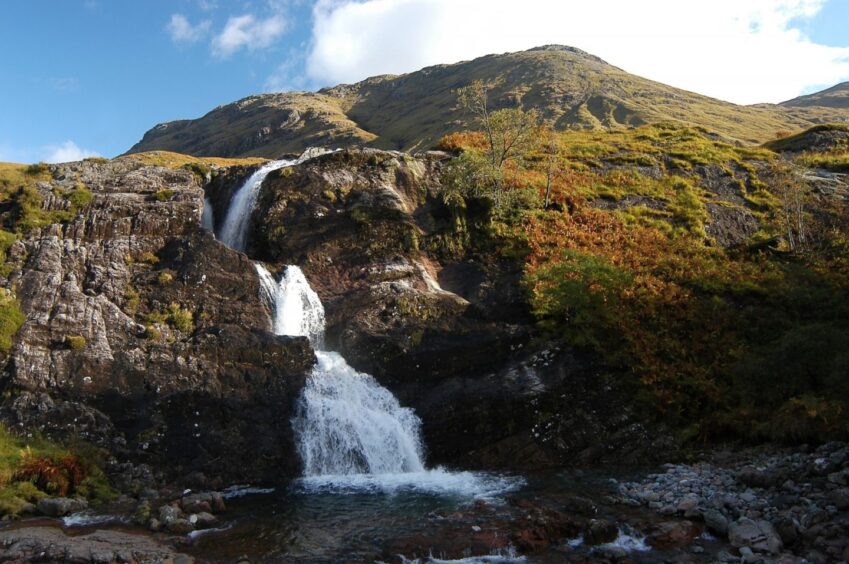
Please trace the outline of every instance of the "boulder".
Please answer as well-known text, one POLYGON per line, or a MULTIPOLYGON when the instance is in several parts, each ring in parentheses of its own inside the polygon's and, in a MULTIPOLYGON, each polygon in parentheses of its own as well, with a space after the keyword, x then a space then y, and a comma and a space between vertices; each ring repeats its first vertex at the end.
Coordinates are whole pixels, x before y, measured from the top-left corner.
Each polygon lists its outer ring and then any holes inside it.
POLYGON ((746 518, 742 518, 729 525, 728 532, 728 537, 731 544, 738 548, 746 546, 756 552, 774 554, 779 554, 783 546, 782 540, 776 532, 771 523, 765 520, 754 520, 746 518))
POLYGON ((74 499, 62 497, 41 498, 37 503, 36 508, 39 513, 51 517, 61 517, 76 512, 84 510, 89 506, 85 499, 74 499))
POLYGON ((646 541, 651 546, 657 549, 663 550, 683 547, 688 545, 700 535, 700 529, 694 522, 687 520, 682 521, 672 521, 662 522, 654 525, 649 528, 646 541))
POLYGON ((617 538, 619 531, 615 523, 601 519, 591 519, 584 530, 583 535, 584 541, 589 545, 596 545, 609 543, 617 538))

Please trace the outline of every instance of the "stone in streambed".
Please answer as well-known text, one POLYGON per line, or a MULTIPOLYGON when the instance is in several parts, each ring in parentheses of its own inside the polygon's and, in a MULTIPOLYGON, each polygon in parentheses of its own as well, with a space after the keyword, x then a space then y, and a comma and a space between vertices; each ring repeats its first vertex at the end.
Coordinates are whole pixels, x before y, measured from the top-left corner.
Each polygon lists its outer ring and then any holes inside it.
POLYGON ((62 497, 55 497, 53 498, 45 498, 38 501, 36 507, 38 512, 49 517, 60 517, 86 509, 88 505, 86 501, 82 499, 74 499, 62 497))
POLYGON ((650 546, 662 550, 686 546, 699 536, 700 530, 696 524, 687 520, 682 521, 669 521, 656 524, 649 529, 647 537, 647 542, 650 546))
POLYGON ((609 543, 615 540, 618 535, 618 527, 613 523, 609 521, 601 519, 591 519, 587 525, 583 532, 584 541, 589 545, 596 545, 609 543))
POLYGON ((728 538, 732 545, 739 548, 746 546, 750 547, 754 551, 764 553, 778 554, 781 550, 783 543, 773 527, 768 521, 762 520, 754 520, 746 518, 742 518, 730 525, 728 531, 728 538))

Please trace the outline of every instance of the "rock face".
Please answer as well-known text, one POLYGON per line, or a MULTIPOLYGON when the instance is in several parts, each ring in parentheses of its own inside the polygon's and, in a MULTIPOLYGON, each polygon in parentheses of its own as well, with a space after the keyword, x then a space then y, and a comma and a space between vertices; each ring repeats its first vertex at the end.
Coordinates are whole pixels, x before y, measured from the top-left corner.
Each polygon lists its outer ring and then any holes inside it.
POLYGON ((199 178, 190 172, 142 165, 133 159, 120 159, 106 163, 82 162, 52 167, 53 179, 39 187, 48 206, 53 188, 82 183, 92 192, 92 200, 73 220, 31 231, 9 254, 18 260, 4 285, 15 290, 26 320, 6 361, 1 384, 6 393, 1 413, 9 424, 54 435, 72 434, 184 474, 196 469, 237 480, 271 479, 298 474, 299 464, 293 452, 287 414, 314 359, 306 339, 279 338, 267 332, 271 320, 266 305, 259 299, 259 283, 252 262, 243 255, 229 250, 200 228, 204 194, 199 178))

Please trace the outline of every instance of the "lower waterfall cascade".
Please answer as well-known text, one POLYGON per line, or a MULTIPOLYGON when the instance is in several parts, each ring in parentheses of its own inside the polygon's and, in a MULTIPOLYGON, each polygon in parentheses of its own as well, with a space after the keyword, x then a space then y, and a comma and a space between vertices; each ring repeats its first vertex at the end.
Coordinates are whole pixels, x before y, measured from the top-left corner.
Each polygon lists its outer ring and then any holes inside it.
POLYGON ((412 409, 403 407, 389 390, 380 385, 375 378, 352 368, 340 353, 320 349, 324 341, 324 310, 319 298, 309 285, 300 268, 288 264, 278 282, 262 264, 256 263, 263 294, 273 313, 272 328, 277 335, 308 336, 315 349, 317 363, 308 378, 292 421, 297 448, 304 464, 304 476, 298 485, 306 491, 384 491, 415 490, 474 497, 489 497, 512 490, 524 482, 520 479, 473 472, 450 472, 441 468, 426 470, 421 433, 421 421, 412 409))

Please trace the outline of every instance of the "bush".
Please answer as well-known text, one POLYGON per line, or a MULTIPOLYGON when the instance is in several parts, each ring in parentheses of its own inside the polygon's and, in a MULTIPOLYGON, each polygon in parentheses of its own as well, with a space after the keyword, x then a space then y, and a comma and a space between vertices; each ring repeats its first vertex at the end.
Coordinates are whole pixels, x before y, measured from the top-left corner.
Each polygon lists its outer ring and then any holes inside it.
POLYGON ((60 457, 40 456, 34 455, 31 450, 27 450, 21 458, 18 469, 13 478, 19 481, 29 481, 40 490, 49 494, 63 497, 74 494, 77 488, 87 476, 80 460, 74 454, 66 454, 60 457))
POLYGON ((76 351, 82 350, 86 346, 87 342, 84 336, 78 335, 70 335, 65 337, 65 343, 71 350, 76 351))
POLYGON ((13 337, 24 323, 25 317, 21 311, 19 304, 14 295, 6 290, 0 289, 0 351, 7 353, 11 350, 13 342, 13 337))
POLYGON ((32 176, 39 176, 44 174, 50 171, 50 168, 48 164, 43 162, 39 162, 30 165, 25 168, 25 174, 32 176))
POLYGON ((159 262, 159 258, 155 254, 151 252, 145 252, 135 257, 135 261, 142 263, 151 265, 155 265, 159 262))
POLYGON ((174 277, 170 272, 166 271, 161 271, 157 278, 158 285, 167 285, 173 281, 174 277))
POLYGON ((168 189, 163 189, 158 191, 154 194, 154 198, 161 202, 167 201, 171 199, 175 193, 174 190, 168 189))

